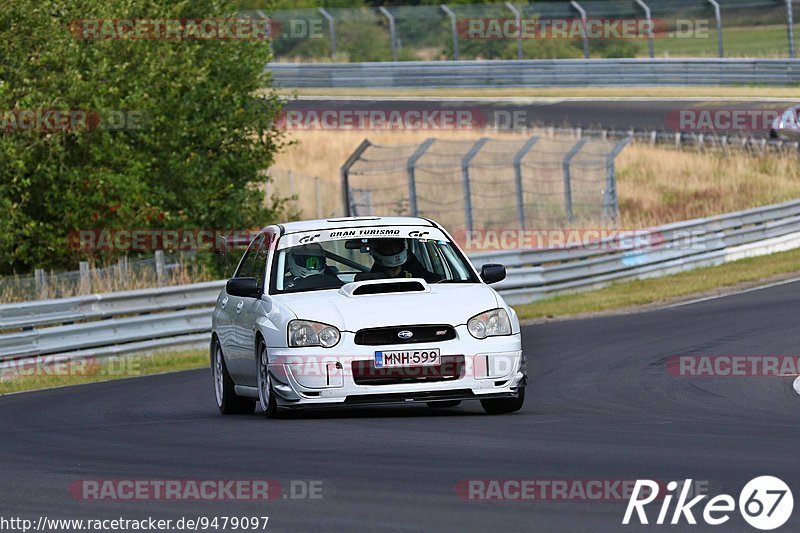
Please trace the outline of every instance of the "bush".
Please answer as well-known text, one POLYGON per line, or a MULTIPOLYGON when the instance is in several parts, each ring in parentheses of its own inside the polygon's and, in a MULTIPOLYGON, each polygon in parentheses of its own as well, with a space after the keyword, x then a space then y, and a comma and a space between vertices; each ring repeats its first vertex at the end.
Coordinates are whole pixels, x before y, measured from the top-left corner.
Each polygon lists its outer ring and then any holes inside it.
POLYGON ((70 33, 70 23, 78 19, 163 18, 224 18, 236 16, 235 5, 225 0, 195 0, 172 3, 153 0, 11 0, 0 13, 0 110, 8 120, 10 110, 97 110, 104 119, 116 109, 139 121, 131 129, 84 131, 6 131, 0 126, 0 226, 0 274, 25 273, 35 268, 74 269, 79 255, 68 247, 68 236, 72 230, 134 228, 194 228, 239 229, 266 226, 276 215, 275 209, 264 207, 263 196, 255 187, 283 141, 272 122, 280 106, 274 92, 256 100, 254 92, 270 84, 263 68, 270 58, 267 40, 82 40, 70 33))

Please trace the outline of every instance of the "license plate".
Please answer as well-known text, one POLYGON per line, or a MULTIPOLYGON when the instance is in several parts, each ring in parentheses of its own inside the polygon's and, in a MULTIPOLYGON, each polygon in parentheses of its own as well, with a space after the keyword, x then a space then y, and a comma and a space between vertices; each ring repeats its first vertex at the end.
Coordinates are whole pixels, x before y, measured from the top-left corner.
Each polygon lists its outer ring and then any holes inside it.
POLYGON ((416 350, 380 351, 375 351, 375 368, 419 367, 424 366, 438 366, 440 363, 440 354, 439 349, 420 349, 416 350))

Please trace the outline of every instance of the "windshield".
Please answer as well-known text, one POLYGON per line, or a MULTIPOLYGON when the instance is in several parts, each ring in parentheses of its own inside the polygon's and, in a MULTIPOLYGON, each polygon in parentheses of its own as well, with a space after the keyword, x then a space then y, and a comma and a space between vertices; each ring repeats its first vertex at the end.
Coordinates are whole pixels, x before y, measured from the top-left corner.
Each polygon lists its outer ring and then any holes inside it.
POLYGON ((403 237, 392 237, 320 238, 316 234, 312 242, 299 243, 295 235, 288 243, 281 243, 273 265, 271 294, 331 289, 338 288, 349 282, 379 279, 421 278, 430 283, 476 283, 478 280, 460 252, 445 238, 438 239, 403 237))

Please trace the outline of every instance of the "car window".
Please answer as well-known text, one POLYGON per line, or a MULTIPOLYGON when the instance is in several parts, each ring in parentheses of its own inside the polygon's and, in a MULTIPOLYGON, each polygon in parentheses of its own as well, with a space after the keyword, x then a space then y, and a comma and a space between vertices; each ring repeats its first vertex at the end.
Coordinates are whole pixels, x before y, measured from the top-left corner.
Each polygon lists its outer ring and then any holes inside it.
POLYGON ((423 239, 370 238, 366 239, 332 239, 282 248, 277 254, 273 267, 272 293, 295 292, 336 288, 350 282, 393 277, 411 277, 422 278, 430 283, 449 282, 477 282, 476 278, 452 243, 445 240, 423 239), (382 241, 387 240, 403 243, 407 254, 398 270, 381 268, 374 256, 382 241))
POLYGON ((264 289, 264 282, 269 248, 268 244, 268 240, 264 234, 259 234, 253 241, 244 255, 240 265, 234 277, 251 277, 256 279, 259 284, 259 288, 264 289))

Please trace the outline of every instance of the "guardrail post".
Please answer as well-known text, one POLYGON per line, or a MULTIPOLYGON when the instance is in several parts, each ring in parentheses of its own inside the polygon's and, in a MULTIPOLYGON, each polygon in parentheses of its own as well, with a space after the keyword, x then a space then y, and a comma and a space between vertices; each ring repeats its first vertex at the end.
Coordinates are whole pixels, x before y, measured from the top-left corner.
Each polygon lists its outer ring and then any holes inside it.
POLYGON ((466 231, 472 231, 474 226, 473 223, 473 218, 471 196, 469 170, 469 164, 488 140, 489 139, 484 137, 480 139, 474 144, 463 158, 461 163, 465 213, 466 231))
POLYGON ((573 220, 573 214, 572 197, 571 184, 570 167, 571 161, 588 141, 589 140, 584 138, 578 141, 565 156, 563 162, 564 191, 565 205, 565 212, 567 220, 570 224, 573 220))
POLYGON ((719 3, 715 0, 707 0, 714 8, 717 28, 718 38, 718 53, 720 58, 724 57, 723 39, 722 30, 722 23, 720 7, 719 3))
POLYGON ((35 269, 34 275, 36 292, 39 298, 43 298, 46 294, 47 290, 47 284, 46 275, 44 269, 35 269))
POLYGON ((459 45, 457 29, 457 20, 454 12, 445 4, 440 4, 440 8, 445 12, 450 19, 451 28, 453 44, 454 57, 455 61, 459 59, 459 45))
POLYGON ((793 25, 793 13, 792 0, 785 0, 787 13, 787 26, 789 46, 789 57, 793 59, 795 58, 795 47, 793 25))
POLYGON ((156 250, 154 256, 157 284, 160 286, 163 282, 165 278, 165 265, 164 250, 156 250))
POLYGON ((409 204, 410 214, 413 216, 418 216, 417 198, 415 176, 415 166, 418 161, 435 141, 435 138, 428 138, 423 142, 409 158, 407 164, 407 169, 409 193, 409 204))
POLYGON ((363 153, 371 144, 370 140, 365 139, 348 158, 341 168, 340 172, 342 183, 342 195, 344 216, 351 216, 352 209, 350 203, 349 175, 350 169, 360 157, 363 153))
POLYGON ((395 63, 398 59, 397 48, 396 32, 395 19, 391 12, 387 10, 384 6, 379 6, 378 9, 384 16, 386 16, 389 22, 390 35, 392 52, 392 59, 395 63))
POLYGON ((86 294, 90 292, 91 284, 91 275, 88 261, 79 261, 80 290, 79 288, 81 294, 86 294))
POLYGON ((610 218, 616 223, 619 215, 618 198, 616 187, 615 160, 621 151, 633 140, 630 136, 617 142, 615 146, 609 154, 607 160, 606 188, 604 194, 603 217, 604 221, 610 218))
POLYGON ((328 22, 330 43, 331 45, 331 56, 334 60, 337 52, 335 24, 333 16, 325 9, 323 7, 319 7, 318 10, 327 21, 328 22))
POLYGON ((507 1, 504 4, 514 15, 516 22, 518 35, 517 36, 517 56, 519 60, 523 59, 522 34, 521 13, 511 2, 507 1))
POLYGON ((650 58, 654 58, 654 31, 650 8, 643 0, 635 0, 638 5, 643 8, 646 18, 648 22, 648 46, 649 54, 650 58))
POLYGON ((589 59, 589 50, 587 28, 588 21, 587 20, 587 12, 580 5, 576 0, 571 0, 570 3, 572 7, 576 9, 579 13, 581 17, 582 23, 582 32, 583 46, 584 58, 589 59))
POLYGON ((524 231, 526 225, 525 221, 524 194, 522 179, 521 162, 534 145, 538 142, 539 138, 535 136, 528 139, 521 148, 515 155, 513 160, 515 176, 515 182, 517 201, 517 211, 520 229, 524 231))

